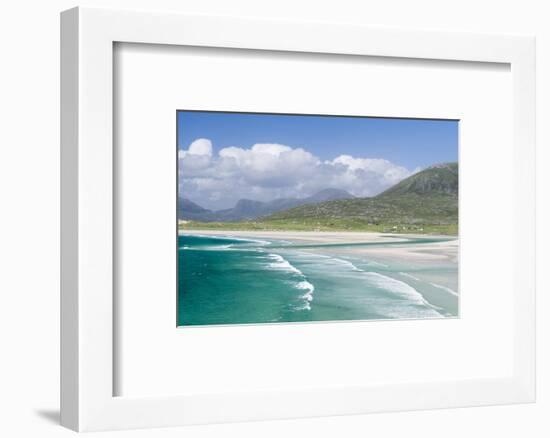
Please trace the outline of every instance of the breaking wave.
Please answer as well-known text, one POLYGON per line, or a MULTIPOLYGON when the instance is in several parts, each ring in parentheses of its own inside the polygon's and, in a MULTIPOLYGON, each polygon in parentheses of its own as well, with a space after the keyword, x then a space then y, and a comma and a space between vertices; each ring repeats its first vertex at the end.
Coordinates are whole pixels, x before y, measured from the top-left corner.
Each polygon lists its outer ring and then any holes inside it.
POLYGON ((300 302, 296 307, 295 305, 296 310, 311 310, 311 303, 313 299, 314 286, 308 281, 303 273, 282 256, 278 254, 267 254, 267 258, 271 260, 268 264, 269 269, 282 270, 294 274, 300 278, 293 286, 297 289, 306 291, 300 297, 300 302))

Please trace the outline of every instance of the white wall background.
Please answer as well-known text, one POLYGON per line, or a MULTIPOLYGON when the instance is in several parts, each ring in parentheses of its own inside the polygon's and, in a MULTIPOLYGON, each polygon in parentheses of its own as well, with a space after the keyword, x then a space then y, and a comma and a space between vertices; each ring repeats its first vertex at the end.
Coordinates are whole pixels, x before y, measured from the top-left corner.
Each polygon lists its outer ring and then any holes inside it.
MULTIPOLYGON (((59 11, 79 4, 65 0, 4 2, 0 11, 0 43, 2 58, 0 72, 0 435, 10 437, 28 436, 53 437, 69 436, 73 433, 57 425, 59 374, 59 244, 59 11)), ((285 421, 122 432, 100 436, 172 437, 184 435, 190 437, 277 437, 281 436, 352 437, 462 437, 466 436, 545 437, 550 436, 550 370, 550 321, 545 311, 550 305, 548 294, 550 282, 545 270, 550 258, 549 206, 550 173, 546 169, 550 156, 547 146, 550 136, 550 15, 543 0, 414 0, 342 0, 327 2, 319 0, 198 0, 91 0, 80 2, 85 6, 172 10, 195 13, 323 20, 383 26, 537 34, 538 116, 538 297, 538 403, 525 405, 285 421)))

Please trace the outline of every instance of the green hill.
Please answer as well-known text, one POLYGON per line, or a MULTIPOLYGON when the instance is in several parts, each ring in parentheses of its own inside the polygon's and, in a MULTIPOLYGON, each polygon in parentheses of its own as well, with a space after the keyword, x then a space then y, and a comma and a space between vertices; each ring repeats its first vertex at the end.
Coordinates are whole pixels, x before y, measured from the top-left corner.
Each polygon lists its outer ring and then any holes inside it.
POLYGON ((444 163, 432 166, 409 177, 403 180, 399 183, 393 186, 378 196, 380 197, 409 194, 413 193, 421 195, 442 194, 458 195, 458 163, 444 163))

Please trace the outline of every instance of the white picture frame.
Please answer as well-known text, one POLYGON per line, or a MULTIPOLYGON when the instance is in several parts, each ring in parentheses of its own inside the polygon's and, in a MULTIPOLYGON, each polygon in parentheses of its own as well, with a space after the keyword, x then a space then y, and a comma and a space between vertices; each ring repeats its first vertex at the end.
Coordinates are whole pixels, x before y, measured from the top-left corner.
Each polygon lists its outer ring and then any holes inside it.
POLYGON ((534 37, 388 29, 309 22, 279 21, 81 8, 75 8, 61 13, 61 385, 61 424, 78 431, 171 426, 193 424, 352 414, 375 412, 531 402, 535 400, 535 47, 534 37), (116 42, 300 52, 510 64, 513 94, 514 191, 509 196, 515 212, 515 228, 512 232, 514 299, 513 373, 508 377, 372 385, 368 387, 326 387, 292 390, 221 393, 157 397, 135 397, 115 396, 113 284, 113 172, 113 49, 116 42))

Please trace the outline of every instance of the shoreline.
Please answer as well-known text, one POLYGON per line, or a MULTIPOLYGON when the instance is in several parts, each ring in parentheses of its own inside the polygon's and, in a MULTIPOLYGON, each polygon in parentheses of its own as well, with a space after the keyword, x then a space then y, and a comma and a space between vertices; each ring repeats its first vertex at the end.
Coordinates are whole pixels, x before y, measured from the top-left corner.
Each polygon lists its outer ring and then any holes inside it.
MULTIPOLYGON (((221 236, 243 238, 247 237, 289 241, 298 244, 308 244, 335 245, 350 244, 349 247, 334 248, 333 250, 343 255, 351 256, 368 257, 378 260, 428 263, 448 261, 454 263, 458 263, 459 241, 459 236, 414 234, 396 234, 376 232, 314 231, 283 231, 201 230, 178 230, 178 235, 221 236), (360 243, 391 243, 391 246, 361 246, 360 243), (443 240, 432 242, 414 242, 415 239, 430 239, 430 238, 443 240), (403 246, 398 245, 402 240, 403 246)), ((315 248, 301 248, 303 250, 316 252, 320 250, 315 248)))
POLYGON ((283 237, 287 239, 306 239, 308 240, 317 238, 330 239, 334 239, 339 242, 345 239, 350 239, 350 243, 355 242, 357 238, 372 240, 387 239, 391 241, 396 238, 425 239, 433 238, 438 239, 458 240, 459 236, 447 235, 403 233, 389 233, 373 231, 289 231, 275 230, 271 231, 255 230, 246 231, 242 230, 185 229, 178 229, 178 235, 220 235, 241 237, 244 236, 250 236, 272 238, 283 237))

